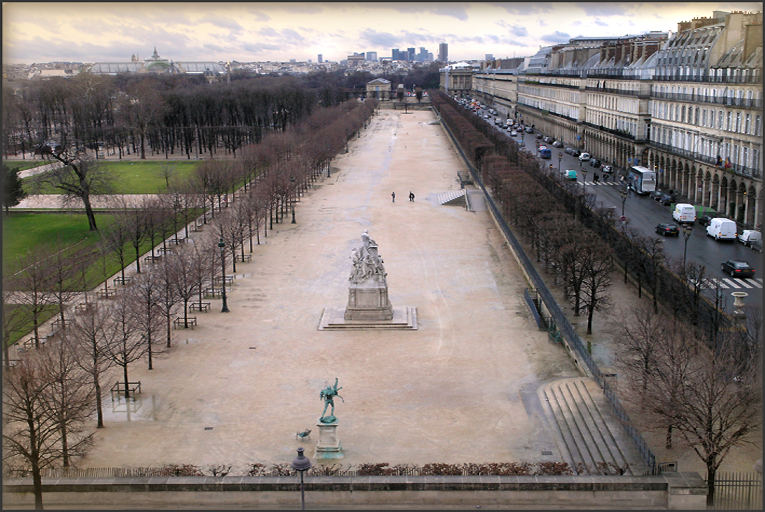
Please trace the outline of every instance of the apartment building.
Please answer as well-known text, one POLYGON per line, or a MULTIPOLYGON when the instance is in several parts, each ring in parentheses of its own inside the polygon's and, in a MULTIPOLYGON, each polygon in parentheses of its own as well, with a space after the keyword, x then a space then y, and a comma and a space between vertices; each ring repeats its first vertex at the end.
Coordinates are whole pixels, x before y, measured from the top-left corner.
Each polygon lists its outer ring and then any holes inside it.
POLYGON ((635 165, 649 166, 657 171, 660 187, 677 190, 690 202, 712 208, 746 226, 759 225, 762 193, 762 13, 715 11, 712 16, 679 23, 677 33, 652 32, 618 37, 575 38, 564 44, 542 48, 513 73, 497 70, 476 71, 472 77, 472 93, 566 144, 587 151, 597 158, 620 169, 635 165))

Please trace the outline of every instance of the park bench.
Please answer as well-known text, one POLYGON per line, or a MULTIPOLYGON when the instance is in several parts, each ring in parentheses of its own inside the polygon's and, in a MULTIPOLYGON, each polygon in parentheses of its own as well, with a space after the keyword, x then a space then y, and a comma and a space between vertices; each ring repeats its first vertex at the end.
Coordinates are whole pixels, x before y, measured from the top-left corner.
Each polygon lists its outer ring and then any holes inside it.
POLYGON ((116 295, 116 291, 111 289, 106 289, 102 290, 98 290, 96 293, 98 298, 106 299, 110 299, 114 297, 116 295))
POLYGON ((194 302, 190 303, 189 308, 190 310, 194 310, 202 312, 208 312, 212 303, 203 301, 201 302, 194 302))
POLYGON ((171 251, 172 249, 165 247, 160 247, 156 249, 157 252, 161 254, 165 254, 171 251))
POLYGON ((194 316, 187 316, 187 322, 184 322, 184 317, 178 317, 174 319, 173 324, 175 329, 181 328, 185 328, 186 324, 193 329, 197 324, 197 318, 194 316))
POLYGON ((193 228, 192 226, 192 231, 198 232, 203 230, 204 223, 203 219, 197 219, 195 222, 193 228))
POLYGON ((127 277, 118 277, 113 280, 115 286, 118 285, 124 285, 128 284, 133 281, 131 280, 134 279, 130 276, 125 276, 127 277))
MULTIPOLYGON (((225 278, 225 283, 231 285, 233 284, 234 276, 232 275, 226 275, 225 278)), ((221 282, 221 278, 219 275, 217 278, 216 276, 214 283, 216 284, 220 284, 221 282)))
POLYGON ((161 260, 162 257, 159 255, 149 255, 144 258, 145 263, 150 264, 152 264, 156 262, 161 260))
POLYGON ((221 289, 219 288, 209 287, 204 289, 203 293, 206 298, 213 297, 220 297, 221 295, 221 289))
POLYGON ((252 257, 252 255, 250 254, 245 254, 244 256, 238 255, 235 256, 235 261, 244 262, 250 262, 252 257))
MULTIPOLYGON (((119 400, 125 395, 125 386, 124 382, 117 381, 110 389, 111 397, 112 401, 119 400)), ((135 399, 135 395, 141 393, 141 381, 135 382, 128 382, 128 396, 129 394, 134 401, 135 399)))
POLYGON ((52 327, 56 330, 62 327, 65 328, 67 324, 71 324, 72 320, 71 318, 64 317, 63 323, 61 318, 59 317, 52 323, 52 327))
POLYGON ((167 241, 169 242, 177 245, 178 244, 184 243, 186 240, 186 238, 172 238, 167 241))
POLYGON ((89 311, 92 308, 93 304, 91 303, 85 302, 81 302, 75 305, 75 311, 78 312, 85 312, 89 311))

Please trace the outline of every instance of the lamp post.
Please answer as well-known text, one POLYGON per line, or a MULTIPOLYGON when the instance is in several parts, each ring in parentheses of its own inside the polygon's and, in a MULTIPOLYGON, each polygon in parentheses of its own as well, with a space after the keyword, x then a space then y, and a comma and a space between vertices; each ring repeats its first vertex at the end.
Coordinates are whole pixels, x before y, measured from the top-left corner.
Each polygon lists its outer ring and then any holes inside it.
POLYGON ((561 166, 562 154, 563 154, 562 151, 559 151, 558 156, 558 171, 560 175, 561 166))
POLYGON ((224 247, 225 249, 225 244, 222 237, 219 240, 218 246, 220 249, 221 256, 222 274, 222 280, 221 284, 222 288, 222 308, 221 312, 224 313, 229 312, 227 305, 227 301, 225 285, 225 277, 226 279, 225 270, 225 254, 224 247))
MULTIPOLYGON (((295 203, 294 205, 295 200, 293 196, 291 201, 292 205, 292 216, 291 223, 294 224, 296 223, 295 216, 295 203)), ((296 193, 294 192, 295 177, 290 175, 289 179, 291 184, 292 194, 296 193)))
POLYGON ((312 465, 309 459, 303 455, 304 450, 302 447, 297 449, 298 456, 292 461, 291 466, 294 470, 298 471, 300 475, 301 506, 301 510, 305 510, 304 489, 304 479, 303 474, 306 470, 310 469, 312 465))
POLYGON ((688 241, 692 233, 692 225, 685 223, 682 225, 684 241, 683 262, 683 270, 685 273, 686 263, 686 257, 688 241))
POLYGON ((619 187, 618 191, 621 197, 621 217, 624 218, 625 214, 625 203, 628 196, 628 194, 629 190, 625 187, 619 187))

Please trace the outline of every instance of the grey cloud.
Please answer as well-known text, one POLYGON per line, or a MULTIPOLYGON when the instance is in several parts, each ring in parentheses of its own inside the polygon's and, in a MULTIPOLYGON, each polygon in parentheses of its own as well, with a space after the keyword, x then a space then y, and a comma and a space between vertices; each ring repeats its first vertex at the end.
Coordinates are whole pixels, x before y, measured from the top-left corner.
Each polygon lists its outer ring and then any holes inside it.
POLYGON ((572 37, 568 34, 557 31, 553 32, 555 33, 548 34, 541 37, 539 40, 543 42, 554 43, 552 44, 559 43, 569 42, 568 41, 572 37))
POLYGON ((510 28, 510 33, 513 35, 520 37, 524 37, 528 36, 528 32, 526 28, 522 26, 515 25, 511 27, 510 28))
POLYGON ((283 37, 288 40, 293 42, 298 41, 302 41, 304 40, 303 36, 294 30, 290 29, 284 29, 282 32, 282 37, 283 37))
POLYGON ((279 37, 279 33, 277 31, 270 27, 266 27, 264 28, 259 30, 257 33, 263 36, 268 37, 279 37))
POLYGON ((206 22, 221 28, 228 29, 236 33, 242 31, 243 27, 236 21, 232 19, 220 17, 207 17, 205 20, 206 22))
POLYGON ((436 8, 430 10, 433 14, 446 16, 453 17, 459 20, 464 21, 468 19, 468 15, 463 7, 459 7, 451 3, 448 7, 444 6, 436 8))
POLYGON ((561 4, 543 2, 525 3, 519 3, 504 5, 500 6, 512 14, 517 14, 521 15, 551 12, 555 8, 560 8, 561 4))
POLYGON ((365 42, 374 47, 378 47, 393 48, 399 45, 400 38, 388 32, 378 32, 372 29, 366 29, 360 33, 361 42, 365 42))
POLYGON ((587 16, 622 16, 629 15, 638 8, 639 8, 640 4, 621 3, 581 3, 575 4, 583 10, 587 16))
POLYGON ((603 20, 596 19, 595 22, 595 24, 600 26, 607 27, 609 26, 609 24, 602 21, 603 20))

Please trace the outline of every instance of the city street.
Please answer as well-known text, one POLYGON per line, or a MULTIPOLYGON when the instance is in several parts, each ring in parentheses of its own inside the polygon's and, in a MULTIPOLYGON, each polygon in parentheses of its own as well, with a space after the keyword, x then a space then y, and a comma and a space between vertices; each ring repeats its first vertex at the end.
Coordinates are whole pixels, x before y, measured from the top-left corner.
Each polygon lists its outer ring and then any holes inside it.
MULTIPOLYGON (((744 303, 761 308, 763 282, 762 273, 762 255, 738 242, 719 242, 706 235, 705 226, 694 224, 686 246, 683 232, 677 237, 664 237, 664 252, 670 262, 682 265, 684 249, 686 253, 686 262, 700 264, 706 267, 706 277, 702 286, 703 293, 714 303, 716 286, 718 282, 726 311, 732 311, 733 297, 729 294, 742 291, 749 294, 744 303), (721 263, 729 259, 746 261, 756 269, 755 278, 732 278, 721 271, 721 263)), ((577 170, 577 183, 586 189, 587 194, 594 194, 596 207, 614 207, 618 219, 622 212, 621 182, 617 171, 605 181, 604 174, 598 169, 599 181, 593 181, 597 170, 585 162, 580 162, 578 157, 566 154, 563 148, 555 148, 536 137, 536 133, 521 132, 514 138, 504 128, 504 117, 502 117, 503 126, 494 126, 509 138, 525 143, 525 150, 536 155, 537 142, 550 148, 553 156, 548 160, 538 159, 553 168, 554 173, 571 169, 577 170)), ((671 207, 663 205, 647 196, 630 192, 623 207, 628 228, 635 229, 644 236, 656 236, 655 228, 658 223, 674 223, 671 207)), ((571 141, 564 141, 564 146, 571 145, 571 141)), ((493 115, 487 122, 493 123, 493 115)), ((481 116, 488 112, 478 111, 481 116)))

